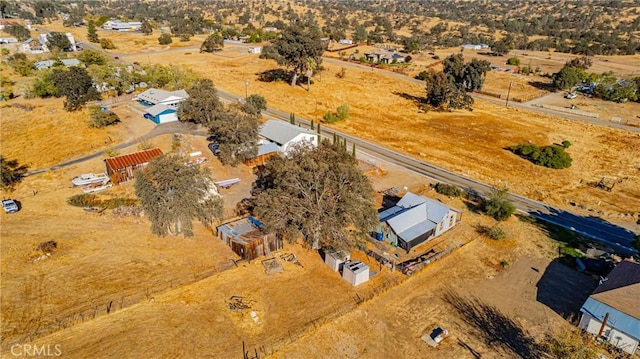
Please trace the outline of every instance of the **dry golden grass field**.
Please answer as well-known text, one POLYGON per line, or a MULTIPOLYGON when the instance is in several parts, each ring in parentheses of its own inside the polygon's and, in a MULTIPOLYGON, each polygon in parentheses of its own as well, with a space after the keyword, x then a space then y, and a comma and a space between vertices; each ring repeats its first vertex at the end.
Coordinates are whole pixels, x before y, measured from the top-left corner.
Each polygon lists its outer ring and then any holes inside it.
MULTIPOLYGON (((514 356, 499 345, 488 346, 487 333, 471 321, 463 306, 451 307, 447 295, 489 305, 501 319, 515 323, 510 329, 524 331, 523 338, 540 340, 544 334, 566 326, 564 309, 574 310, 594 283, 555 262, 557 246, 542 229, 512 218, 502 225, 509 237, 497 243, 478 236, 477 225, 494 226, 493 220, 465 210, 462 223, 442 239, 468 244, 410 278, 383 268, 366 284, 353 288, 323 264, 318 254, 296 245, 286 245, 284 252, 295 253, 303 266, 283 262, 284 272, 267 276, 260 261, 232 265, 237 256, 198 224, 193 238, 153 236, 146 218, 86 212, 65 202, 81 190, 71 187, 70 179, 78 174, 104 171, 103 160, 114 145, 144 137, 155 127, 124 103, 112 106, 123 122, 106 129, 87 129, 87 112, 65 113, 61 99, 35 100, 16 98, 0 106, 0 148, 3 156, 37 169, 101 151, 97 158, 25 178, 14 192, 0 194, 21 200, 22 211, 12 214, 0 213, 0 287, 1 357, 8 356, 12 343, 60 344, 64 357, 171 357, 228 358, 241 356, 242 344, 274 358, 470 357, 476 352, 489 359, 514 356), (435 351, 418 339, 435 326, 447 327, 453 335, 435 351), (233 295, 246 296, 253 308, 235 313, 224 304, 233 295), (59 245, 50 257, 37 261, 37 244, 52 240, 59 245), (556 303, 540 293, 572 292, 573 303, 556 303)), ((278 68, 275 63, 247 54, 241 47, 216 54, 200 54, 192 48, 127 56, 126 61, 181 64, 214 81, 219 89, 243 96, 247 79, 249 92, 263 95, 272 107, 310 119, 320 119, 325 111, 347 103, 350 107, 350 117, 336 128, 496 186, 507 182, 511 190, 573 211, 570 201, 610 214, 638 212, 640 137, 636 134, 477 101, 472 112, 437 113, 420 111, 414 99, 423 95, 423 87, 366 70, 347 67, 344 80, 335 76, 341 66, 327 63, 321 76, 316 76, 310 92, 283 82, 260 82, 258 73, 278 68), (506 146, 529 141, 543 145, 566 140, 574 144, 568 149, 574 160, 572 168, 557 171, 538 167, 502 149, 506 146), (588 185, 604 176, 622 181, 610 193, 588 185)), ((238 200, 248 196, 253 175, 248 167, 226 168, 208 154, 205 137, 184 135, 181 150, 205 152, 214 180, 241 177, 242 183, 222 192, 228 214, 238 200)), ((397 186, 420 192, 428 185, 425 179, 383 164, 388 173, 371 177, 376 190, 397 186)), ((144 37, 139 34, 102 34, 114 37, 119 53, 134 52, 138 45, 156 49, 157 33, 148 38, 147 45, 134 44, 144 37)), ((167 153, 173 147, 171 134, 146 139, 144 146, 157 146, 167 153)), ((106 190, 101 197, 133 197, 132 182, 106 190)), ((504 75, 491 75, 486 86, 503 91, 504 75)), ((464 202, 426 193, 458 208, 465 208, 464 202)), ((117 151, 123 154, 141 150, 141 144, 117 151)), ((73 29, 81 40, 85 29, 73 29)), ((173 46, 200 45, 194 41, 173 46)), ((353 255, 365 260, 361 252, 353 255)))

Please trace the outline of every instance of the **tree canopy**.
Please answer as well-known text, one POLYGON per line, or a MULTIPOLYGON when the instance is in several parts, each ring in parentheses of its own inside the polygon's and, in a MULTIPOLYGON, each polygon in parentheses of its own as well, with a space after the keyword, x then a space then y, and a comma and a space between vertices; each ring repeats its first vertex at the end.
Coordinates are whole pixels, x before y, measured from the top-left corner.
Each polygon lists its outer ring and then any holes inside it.
POLYGON ((484 210, 486 214, 490 216, 499 221, 503 221, 508 219, 516 211, 515 207, 512 202, 508 198, 508 188, 504 187, 502 188, 492 188, 490 192, 484 202, 484 210))
POLYGON ((290 241, 296 241, 301 235, 305 244, 314 249, 321 248, 348 249, 356 247, 359 242, 375 225, 377 217, 373 202, 374 193, 368 178, 359 170, 356 160, 339 145, 324 141, 316 148, 305 146, 298 147, 286 157, 275 157, 268 161, 253 188, 254 213, 267 227, 290 241))
POLYGON ((71 51, 72 45, 70 41, 67 37, 65 33, 59 32, 52 32, 47 35, 46 45, 50 50, 57 49, 64 51, 71 51))
POLYGON ((141 32, 145 35, 151 35, 153 32, 153 28, 150 22, 146 20, 143 20, 141 23, 141 32))
POLYGON ((301 20, 297 19, 284 29, 280 38, 275 40, 273 44, 265 47, 260 57, 274 59, 280 65, 292 69, 292 76, 291 85, 295 87, 299 76, 305 75, 307 71, 312 70, 312 66, 317 66, 321 64, 322 57, 325 47, 321 39, 321 33, 316 23, 308 21, 304 22, 301 20))
POLYGON ((188 99, 180 103, 178 109, 178 116, 181 122, 191 122, 202 125, 210 129, 214 122, 225 109, 217 94, 217 90, 211 80, 205 79, 199 80, 191 87, 185 90, 189 95, 188 99))
POLYGON ((65 96, 64 108, 68 111, 74 111, 79 109, 88 101, 99 99, 99 95, 90 76, 84 68, 74 66, 67 69, 63 69, 55 68, 52 73, 52 78, 57 90, 56 96, 65 96))
POLYGON ((6 157, 0 155, 0 186, 5 190, 13 190, 16 184, 18 184, 28 169, 28 166, 24 165, 20 165, 17 160, 8 160, 4 158, 6 157))
POLYGON ((87 37, 89 41, 93 43, 97 43, 100 41, 95 24, 94 20, 89 20, 87 27, 87 37))
POLYGON ((136 195, 139 199, 142 207, 152 224, 151 229, 154 234, 162 236, 182 234, 187 237, 193 236, 193 220, 197 219, 209 228, 222 214, 222 198, 212 192, 212 182, 206 169, 202 169, 198 166, 192 166, 185 164, 185 159, 177 155, 169 154, 158 157, 151 161, 145 170, 137 172, 134 186, 136 195))
POLYGON ((224 40, 222 36, 219 32, 217 32, 210 35, 205 39, 200 48, 200 52, 207 52, 211 53, 212 52, 221 50, 224 46, 224 40))
POLYGON ((267 109, 267 103, 266 99, 262 96, 257 94, 252 94, 246 99, 242 107, 242 110, 247 113, 253 115, 261 115, 261 111, 267 109))
POLYGON ((561 68, 559 72, 554 74, 553 79, 553 87, 559 90, 562 90, 570 88, 574 86, 586 78, 586 73, 583 69, 576 67, 566 65, 561 68))

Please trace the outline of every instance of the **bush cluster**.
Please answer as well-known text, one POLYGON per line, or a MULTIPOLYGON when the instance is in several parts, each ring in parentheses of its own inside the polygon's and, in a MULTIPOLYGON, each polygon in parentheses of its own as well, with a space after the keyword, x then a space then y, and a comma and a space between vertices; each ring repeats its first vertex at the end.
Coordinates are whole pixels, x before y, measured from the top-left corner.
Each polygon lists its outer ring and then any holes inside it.
POLYGON ((348 117, 349 110, 349 106, 345 104, 342 105, 337 107, 336 112, 331 112, 333 111, 328 110, 323 117, 323 122, 328 123, 333 123, 344 120, 348 117))
POLYGON ((434 188, 437 193, 452 197, 458 197, 462 195, 463 191, 458 187, 457 186, 444 183, 437 183, 434 187, 434 188))
POLYGON ((70 205, 78 207, 100 207, 110 209, 114 209, 123 206, 135 206, 139 205, 138 200, 133 198, 112 198, 101 200, 97 195, 93 194, 78 194, 80 195, 75 195, 69 198, 67 202, 70 205))
MULTIPOLYGON (((572 160, 569 154, 565 151, 565 147, 557 145, 543 146, 539 146, 532 144, 520 144, 507 148, 512 152, 534 163, 534 164, 556 169, 567 168, 571 166, 572 160)), ((562 144, 568 147, 570 144, 567 140, 562 144)))
POLYGON ((90 119, 88 124, 90 128, 100 128, 108 126, 119 122, 119 118, 116 114, 111 111, 106 110, 102 110, 100 106, 91 106, 89 109, 90 115, 90 119))

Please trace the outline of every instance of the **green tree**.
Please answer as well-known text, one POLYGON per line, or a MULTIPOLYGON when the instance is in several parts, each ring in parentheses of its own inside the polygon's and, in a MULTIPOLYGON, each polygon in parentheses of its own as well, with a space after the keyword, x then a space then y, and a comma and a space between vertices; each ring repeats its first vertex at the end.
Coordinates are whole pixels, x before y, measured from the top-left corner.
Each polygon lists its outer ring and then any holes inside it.
POLYGON ((553 79, 553 87, 559 90, 564 90, 570 88, 574 86, 585 79, 586 75, 585 71, 579 68, 568 66, 565 65, 559 72, 554 74, 553 79))
POLYGON ((519 66, 521 62, 520 58, 516 57, 512 57, 506 60, 508 65, 519 66))
POLYGON ((358 168, 357 161, 340 145, 333 145, 324 140, 317 148, 301 146, 285 157, 275 157, 268 161, 254 186, 255 215, 270 229, 292 242, 302 236, 304 243, 314 249, 322 248, 349 249, 356 247, 376 223, 377 218, 373 201, 374 193, 368 178, 358 168))
POLYGON ((43 98, 57 96, 58 93, 53 76, 53 72, 52 68, 47 70, 41 71, 40 70, 38 78, 36 78, 33 84, 33 95, 43 98))
POLYGON ((101 66, 106 64, 107 60, 100 51, 95 50, 91 49, 86 49, 77 55, 78 60, 85 64, 87 66, 93 65, 97 65, 101 66))
POLYGON ((145 170, 136 172, 134 188, 136 195, 139 199, 142 207, 151 222, 152 233, 161 236, 182 234, 186 237, 193 237, 193 220, 196 219, 203 223, 208 228, 222 216, 222 199, 212 191, 212 182, 209 177, 208 171, 197 166, 188 166, 184 158, 176 155, 163 155, 151 161, 145 170))
POLYGON ((172 43, 173 41, 171 35, 167 33, 166 33, 159 35, 158 41, 160 45, 168 45, 172 43))
POLYGON ((28 166, 24 165, 20 165, 17 160, 8 160, 4 158, 6 157, 0 155, 0 178, 1 180, 0 185, 3 190, 7 190, 12 191, 15 187, 22 179, 27 172, 28 166))
POLYGON ((321 40, 321 34, 316 23, 304 23, 300 20, 295 20, 283 31, 281 37, 274 41, 273 45, 265 46, 260 58, 268 58, 273 59, 280 65, 292 69, 292 75, 291 86, 296 86, 299 77, 307 73, 307 71, 312 70, 311 65, 320 66, 324 49, 324 45, 321 40))
POLYGON ((95 24, 94 20, 89 20, 87 27, 87 37, 89 41, 93 43, 97 43, 100 41, 95 24))
POLYGON ((79 109, 88 101, 99 99, 99 95, 90 76, 84 68, 74 66, 67 69, 54 68, 52 75, 53 80, 57 89, 57 96, 65 96, 64 108, 68 111, 74 111, 79 109))
POLYGON ((139 82, 140 80, 146 82, 150 87, 165 88, 172 90, 183 89, 191 86, 196 82, 196 78, 191 70, 172 64, 165 66, 155 64, 151 65, 143 66, 144 71, 144 75, 141 76, 137 75, 139 82))
POLYGON ((117 123, 120 121, 118 116, 113 112, 108 110, 104 110, 99 106, 89 106, 89 113, 90 117, 88 122, 89 128, 100 128, 112 125, 117 123))
POLYGON ((354 31, 352 35, 353 41, 356 43, 366 42, 367 40, 368 34, 365 26, 361 24, 357 24, 354 29, 354 31))
POLYGON ((181 122, 191 122, 202 125, 208 128, 212 128, 213 124, 224 111, 224 107, 217 94, 217 90, 211 80, 205 79, 198 81, 191 87, 186 90, 189 95, 188 99, 180 103, 178 109, 178 116, 181 122))
POLYGON ((457 87, 452 77, 443 72, 436 72, 430 69, 425 80, 426 88, 426 96, 425 101, 428 105, 441 110, 445 109, 450 111, 456 109, 470 109, 473 103, 473 99, 463 90, 457 87))
POLYGON ((488 215, 499 221, 503 221, 508 219, 515 211, 515 207, 512 202, 508 198, 508 188, 505 187, 501 188, 492 188, 490 192, 484 202, 484 212, 488 215))
POLYGON ((224 40, 219 32, 215 32, 207 37, 202 44, 200 48, 200 52, 207 52, 212 53, 212 52, 221 50, 224 46, 224 40))
POLYGON ((556 145, 544 146, 540 147, 533 144, 519 144, 521 145, 512 146, 508 148, 512 152, 534 163, 534 164, 556 169, 568 168, 572 165, 572 160, 569 154, 565 151, 565 147, 556 145))
POLYGON ((30 30, 24 26, 17 24, 8 24, 7 26, 6 24, 4 31, 10 34, 15 37, 19 41, 24 41, 30 38, 31 36, 30 30))
POLYGON ((101 38, 99 41, 100 45, 102 49, 116 49, 116 47, 112 40, 105 38, 101 38))
POLYGON ((263 96, 255 94, 251 94, 245 101, 242 107, 243 111, 249 114, 254 115, 261 115, 261 111, 267 109, 267 101, 263 96))
POLYGON ((35 61, 28 59, 24 53, 15 53, 7 58, 8 64, 18 73, 22 76, 29 76, 35 69, 35 61))
POLYGON ((209 128, 209 132, 214 135, 219 145, 218 156, 222 164, 234 166, 246 160, 256 157, 258 152, 258 143, 260 122, 256 116, 236 111, 232 109, 228 109, 219 114, 216 119, 209 128))
POLYGON ((153 32, 153 28, 150 22, 146 20, 143 20, 141 23, 141 32, 145 35, 151 35, 153 32))
POLYGON ((52 32, 47 35, 47 39, 46 44, 50 51, 51 50, 57 49, 61 51, 71 51, 72 45, 70 41, 67 37, 65 33, 59 32, 52 32))

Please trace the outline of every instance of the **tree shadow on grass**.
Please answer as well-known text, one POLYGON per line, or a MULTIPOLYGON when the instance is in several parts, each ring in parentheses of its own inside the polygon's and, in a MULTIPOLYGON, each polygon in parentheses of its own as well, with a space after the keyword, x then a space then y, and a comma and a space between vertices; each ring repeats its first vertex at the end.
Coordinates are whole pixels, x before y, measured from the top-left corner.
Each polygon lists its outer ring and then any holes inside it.
POLYGON ((552 92, 556 92, 557 91, 553 85, 553 84, 549 82, 535 81, 531 81, 528 83, 532 86, 541 90, 552 92))
POLYGON ((394 91, 393 94, 395 95, 411 101, 419 108, 422 109, 426 105, 424 101, 424 97, 416 96, 403 92, 394 91))
POLYGON ((459 317, 467 323, 472 326, 475 334, 490 346, 497 347, 522 358, 539 358, 544 356, 544 347, 537 343, 531 335, 516 322, 502 313, 495 307, 485 303, 476 297, 465 298, 453 291, 449 290, 443 296, 443 300, 451 305, 459 317))
POLYGON ((262 82, 276 82, 280 81, 287 82, 291 80, 291 74, 283 69, 273 69, 255 74, 258 75, 258 80, 262 82))

